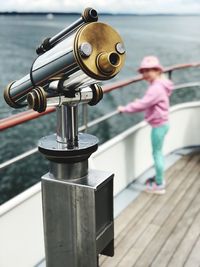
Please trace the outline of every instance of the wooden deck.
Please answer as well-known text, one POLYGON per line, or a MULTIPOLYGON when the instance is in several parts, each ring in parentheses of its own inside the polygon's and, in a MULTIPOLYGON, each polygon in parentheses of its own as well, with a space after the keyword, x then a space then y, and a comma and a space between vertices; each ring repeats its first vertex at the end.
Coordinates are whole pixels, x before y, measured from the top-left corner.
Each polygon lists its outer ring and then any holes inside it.
POLYGON ((167 188, 167 193, 162 196, 151 195, 144 192, 140 194, 138 198, 129 205, 115 220, 115 256, 112 258, 101 256, 99 261, 101 267, 130 267, 134 266, 141 267, 162 267, 166 266, 175 267, 200 267, 200 154, 192 154, 183 157, 166 172, 167 188))

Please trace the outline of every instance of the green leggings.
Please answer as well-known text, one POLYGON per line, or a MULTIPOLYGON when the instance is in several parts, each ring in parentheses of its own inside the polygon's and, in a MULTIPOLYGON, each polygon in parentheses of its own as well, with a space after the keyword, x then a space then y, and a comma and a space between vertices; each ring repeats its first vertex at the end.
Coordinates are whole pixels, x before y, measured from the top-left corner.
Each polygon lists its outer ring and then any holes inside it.
POLYGON ((165 137, 169 129, 169 126, 170 125, 166 124, 158 127, 153 127, 151 133, 152 152, 154 160, 156 175, 155 179, 157 184, 162 184, 164 176, 164 157, 162 151, 163 146, 165 137))

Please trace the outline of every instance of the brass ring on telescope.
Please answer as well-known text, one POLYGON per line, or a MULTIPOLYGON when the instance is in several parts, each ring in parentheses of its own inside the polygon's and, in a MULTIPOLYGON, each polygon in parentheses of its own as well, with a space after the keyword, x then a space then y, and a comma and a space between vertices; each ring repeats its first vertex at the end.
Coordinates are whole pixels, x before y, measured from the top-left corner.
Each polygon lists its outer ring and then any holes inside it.
POLYGON ((4 98, 7 104, 12 107, 15 108, 21 108, 27 105, 25 104, 19 104, 14 102, 10 96, 10 89, 12 86, 16 81, 12 81, 14 82, 9 83, 7 87, 5 88, 4 93, 4 98))
POLYGON ((97 104, 102 100, 103 96, 103 91, 102 87, 98 84, 93 84, 89 87, 91 87, 93 93, 93 97, 89 103, 88 104, 88 105, 93 106, 97 104))
POLYGON ((27 96, 27 100, 29 108, 33 109, 33 110, 38 112, 40 113, 45 111, 47 106, 46 99, 46 93, 43 88, 38 86, 39 87, 34 88, 31 92, 29 92, 27 96))

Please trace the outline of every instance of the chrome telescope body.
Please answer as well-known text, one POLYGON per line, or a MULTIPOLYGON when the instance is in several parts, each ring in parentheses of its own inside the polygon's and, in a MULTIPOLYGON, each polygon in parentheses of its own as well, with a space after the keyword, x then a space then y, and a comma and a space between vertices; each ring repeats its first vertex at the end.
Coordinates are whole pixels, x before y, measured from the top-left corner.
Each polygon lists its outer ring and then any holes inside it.
POLYGON ((88 8, 83 12, 82 17, 65 29, 51 38, 47 38, 36 50, 38 56, 33 63, 30 69, 30 73, 17 81, 10 83, 4 92, 4 97, 9 106, 16 108, 20 108, 27 105, 27 96, 30 92, 38 87, 42 87, 47 97, 52 96, 52 91, 54 96, 62 95, 74 97, 75 90, 88 86, 99 81, 111 79, 120 71, 124 63, 125 57, 125 51, 123 42, 120 36, 113 28, 106 24, 99 22, 97 22, 98 18, 97 12, 92 8, 88 8), (49 85, 58 80, 60 83, 59 90, 50 90, 49 85))

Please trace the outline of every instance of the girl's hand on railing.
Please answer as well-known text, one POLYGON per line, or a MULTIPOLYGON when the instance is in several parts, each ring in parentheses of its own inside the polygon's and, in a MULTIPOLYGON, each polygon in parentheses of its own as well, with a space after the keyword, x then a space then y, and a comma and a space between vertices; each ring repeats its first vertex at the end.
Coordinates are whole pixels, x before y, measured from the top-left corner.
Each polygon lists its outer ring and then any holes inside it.
POLYGON ((117 110, 118 110, 119 113, 122 113, 124 110, 124 106, 118 106, 117 110))

